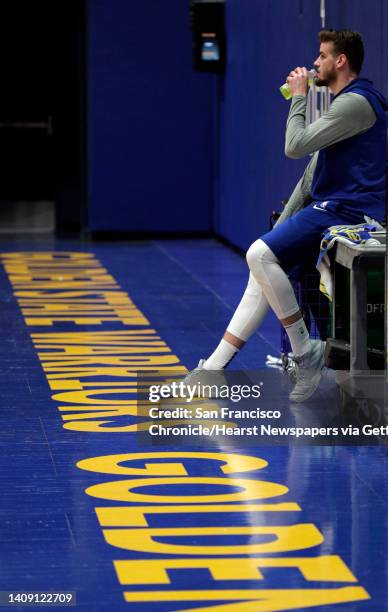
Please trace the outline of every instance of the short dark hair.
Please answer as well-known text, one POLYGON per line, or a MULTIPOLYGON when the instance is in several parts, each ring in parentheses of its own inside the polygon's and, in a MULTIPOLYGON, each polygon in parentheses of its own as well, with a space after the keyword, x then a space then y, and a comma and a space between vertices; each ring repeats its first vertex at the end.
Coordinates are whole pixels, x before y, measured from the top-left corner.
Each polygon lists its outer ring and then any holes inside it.
POLYGON ((333 42, 333 50, 336 55, 345 54, 348 60, 350 69, 358 75, 361 70, 364 58, 364 46, 361 36, 358 32, 346 29, 337 30, 329 29, 324 29, 318 33, 320 42, 333 42))

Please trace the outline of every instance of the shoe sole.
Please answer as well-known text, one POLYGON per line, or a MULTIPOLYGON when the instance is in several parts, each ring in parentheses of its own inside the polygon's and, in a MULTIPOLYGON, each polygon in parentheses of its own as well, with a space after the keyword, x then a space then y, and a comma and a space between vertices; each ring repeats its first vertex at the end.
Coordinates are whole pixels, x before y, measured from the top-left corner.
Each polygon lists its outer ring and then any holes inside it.
MULTIPOLYGON (((309 393, 302 396, 292 397, 293 392, 290 393, 289 398, 292 401, 296 403, 301 403, 309 399, 314 394, 318 387, 320 383, 322 377, 322 373, 324 366, 324 362, 320 369, 312 379, 312 387, 310 387, 309 393)), ((320 358, 321 360, 325 352, 325 344, 323 341, 320 354, 320 358)))

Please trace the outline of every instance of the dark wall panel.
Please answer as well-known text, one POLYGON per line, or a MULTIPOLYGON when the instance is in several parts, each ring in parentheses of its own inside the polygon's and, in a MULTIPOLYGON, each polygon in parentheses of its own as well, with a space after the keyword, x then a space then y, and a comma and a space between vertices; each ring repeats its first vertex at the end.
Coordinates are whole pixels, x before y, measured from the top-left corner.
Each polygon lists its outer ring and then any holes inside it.
POLYGON ((188 2, 182 0, 129 2, 125 0, 89 0, 89 230, 154 231, 207 231, 211 230, 213 148, 214 75, 194 73, 192 69, 191 37, 188 2))

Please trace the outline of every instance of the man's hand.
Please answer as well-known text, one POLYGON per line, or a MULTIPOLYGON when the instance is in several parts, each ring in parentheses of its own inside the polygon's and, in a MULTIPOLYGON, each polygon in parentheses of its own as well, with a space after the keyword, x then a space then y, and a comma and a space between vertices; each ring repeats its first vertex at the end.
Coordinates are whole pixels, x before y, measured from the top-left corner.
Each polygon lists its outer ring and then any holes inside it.
POLYGON ((308 90, 308 73, 306 67, 298 67, 291 71, 287 78, 287 82, 289 86, 292 96, 299 95, 307 96, 308 90))

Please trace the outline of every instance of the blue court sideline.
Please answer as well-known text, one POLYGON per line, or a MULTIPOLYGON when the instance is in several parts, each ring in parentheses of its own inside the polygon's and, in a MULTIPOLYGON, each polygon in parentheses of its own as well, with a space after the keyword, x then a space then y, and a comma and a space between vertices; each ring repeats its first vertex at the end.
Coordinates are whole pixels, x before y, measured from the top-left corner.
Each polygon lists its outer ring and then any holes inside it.
MULTIPOLYGON (((48 592, 76 592, 76 609, 85 612, 206 610, 228 612, 300 609, 378 612, 388 611, 387 451, 381 446, 270 446, 229 449, 182 446, 142 448, 135 432, 91 430, 88 426, 106 406, 96 401, 88 406, 77 406, 77 385, 71 386, 71 356, 53 368, 61 339, 51 344, 49 334, 68 333, 72 343, 77 332, 92 334, 152 328, 184 366, 194 368, 199 358, 208 354, 222 334, 248 277, 244 258, 215 241, 170 241, 119 243, 86 243, 54 240, 0 241, 1 261, 9 268, 0 270, 1 374, 2 447, 1 456, 1 591, 48 592), (47 280, 51 265, 49 261, 32 278, 27 268, 36 253, 79 253, 80 288, 86 277, 83 253, 91 253, 112 278, 110 292, 125 291, 148 323, 123 324, 119 322, 32 324, 39 319, 29 307, 33 299, 37 310, 64 285, 64 293, 76 291, 64 272, 52 272, 56 288, 47 280), (153 478, 152 485, 137 488, 144 498, 122 500, 84 493, 87 488, 116 480, 153 478), (235 480, 260 480, 264 488, 273 482, 290 490, 279 498, 245 501, 238 506, 228 495, 242 490, 235 480), (311 525, 287 552, 265 552, 265 543, 271 548, 270 526, 311 525), (112 455, 126 455, 114 476, 106 460, 103 469, 87 469, 76 465, 82 460, 112 455), (229 487, 194 480, 227 476, 219 470, 226 456, 243 455, 230 477, 229 487), (292 503, 287 511, 252 509, 251 504, 292 503), (182 480, 158 486, 157 479, 169 475, 182 480), (181 498, 181 502, 164 501, 161 510, 157 496, 181 498), (154 458, 135 457, 131 462, 129 454, 156 452, 154 458), (294 558, 295 566, 281 565, 281 558, 294 558), (309 532, 312 539, 311 547, 302 548, 309 532), (157 530, 186 528, 181 534, 157 530), (312 543, 317 532, 323 533, 323 541, 312 543), (31 296, 34 291, 45 291, 45 297, 31 296), (47 376, 58 383, 50 389, 47 376), (252 544, 264 545, 250 554, 252 544), (181 468, 168 468, 170 463, 185 465, 181 468), (197 506, 197 510, 187 511, 186 505, 197 506), (258 457, 269 464, 259 467, 258 457), (9 253, 21 253, 14 261, 9 253), (168 575, 162 572, 170 561, 168 575), (73 421, 75 428, 63 428, 73 421)), ((235 369, 263 368, 267 353, 275 354, 279 344, 279 328, 273 317, 233 362, 235 369)), ((79 380, 93 387, 115 387, 117 379, 91 374, 79 380)), ((138 417, 120 417, 119 424, 138 422, 138 417)), ((125 401, 125 386, 114 398, 125 401)), ((13 605, 12 609, 28 609, 22 605, 13 605)))

